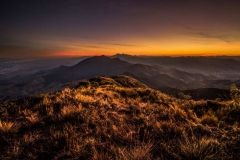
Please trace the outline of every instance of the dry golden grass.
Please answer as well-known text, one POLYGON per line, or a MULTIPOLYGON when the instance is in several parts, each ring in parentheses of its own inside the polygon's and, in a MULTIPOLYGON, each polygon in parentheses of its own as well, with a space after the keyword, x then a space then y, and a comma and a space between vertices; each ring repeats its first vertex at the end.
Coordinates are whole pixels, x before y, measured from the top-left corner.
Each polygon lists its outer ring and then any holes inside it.
POLYGON ((151 89, 131 78, 122 76, 112 78, 104 77, 100 77, 84 82, 84 84, 72 89, 68 88, 60 92, 50 93, 32 97, 27 100, 21 100, 14 102, 6 102, 0 104, 0 146, 1 150, 0 159, 120 159, 124 160, 131 159, 207 159, 235 159, 239 157, 240 143, 240 106, 238 102, 234 101, 206 101, 182 100, 174 98, 155 90, 151 89))
POLYGON ((10 132, 12 130, 14 123, 12 122, 5 122, 0 120, 0 131, 5 132, 10 132))

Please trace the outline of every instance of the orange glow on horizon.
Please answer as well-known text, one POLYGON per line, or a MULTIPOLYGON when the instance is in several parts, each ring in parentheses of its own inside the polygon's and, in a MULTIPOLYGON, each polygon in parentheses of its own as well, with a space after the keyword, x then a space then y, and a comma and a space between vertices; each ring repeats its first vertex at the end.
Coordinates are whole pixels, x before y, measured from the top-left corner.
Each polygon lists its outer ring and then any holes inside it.
POLYGON ((206 52, 197 51, 193 52, 189 51, 188 52, 184 51, 178 52, 179 53, 168 51, 142 52, 116 52, 112 53, 102 52, 101 51, 97 52, 93 52, 87 51, 89 52, 83 51, 85 52, 75 51, 62 51, 64 52, 59 52, 47 55, 46 57, 70 57, 89 56, 99 56, 103 55, 108 56, 112 56, 118 53, 121 54, 125 54, 139 56, 177 56, 240 56, 240 52, 220 52, 222 53, 217 52, 213 53, 209 52, 210 53, 206 52))
POLYGON ((91 45, 87 46, 87 48, 79 47, 66 46, 66 49, 60 50, 48 55, 54 57, 67 57, 88 56, 96 56, 103 55, 110 56, 114 55, 118 53, 123 53, 131 55, 135 55, 156 56, 217 56, 221 55, 230 56, 240 56, 240 43, 232 43, 232 44, 220 42, 216 42, 210 41, 209 44, 198 43, 196 44, 192 44, 186 41, 178 42, 181 40, 170 40, 169 42, 159 43, 148 41, 148 43, 139 41, 133 43, 127 42, 130 44, 140 44, 138 45, 127 46, 121 45, 117 46, 107 45, 109 44, 98 45, 98 47, 91 47, 91 45))
POLYGON ((53 46, 53 41, 46 43, 46 46, 50 46, 47 48, 25 48, 21 50, 21 54, 19 54, 19 48, 10 47, 5 49, 3 54, 6 58, 9 56, 14 55, 16 58, 21 56, 26 58, 37 57, 41 58, 42 57, 50 58, 59 57, 69 57, 92 56, 99 56, 101 55, 112 56, 118 53, 124 53, 129 55, 144 56, 199 56, 240 56, 240 42, 229 43, 217 41, 208 41, 200 43, 191 43, 185 39, 180 40, 178 39, 169 39, 165 41, 147 40, 149 41, 138 40, 134 41, 132 38, 131 41, 123 41, 116 43, 110 44, 112 43, 81 43, 74 42, 65 44, 61 42, 55 41, 53 46), (76 45, 80 44, 82 45, 76 45))

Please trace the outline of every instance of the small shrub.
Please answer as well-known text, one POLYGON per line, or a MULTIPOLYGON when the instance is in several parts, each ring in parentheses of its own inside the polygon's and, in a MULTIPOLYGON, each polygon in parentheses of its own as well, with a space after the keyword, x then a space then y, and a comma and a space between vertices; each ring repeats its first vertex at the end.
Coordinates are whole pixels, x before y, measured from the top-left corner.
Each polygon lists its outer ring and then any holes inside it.
POLYGON ((202 118, 201 123, 205 125, 207 124, 208 125, 213 126, 217 126, 218 122, 218 118, 216 116, 212 115, 204 115, 202 118))
POLYGON ((151 152, 153 145, 152 143, 146 143, 148 144, 143 143, 143 144, 138 145, 130 147, 131 148, 119 148, 119 157, 117 158, 124 160, 149 160, 153 159, 153 155, 152 157, 151 152))
POLYGON ((13 124, 13 122, 5 122, 0 120, 0 131, 5 132, 9 132, 13 131, 14 122, 13 124))
POLYGON ((232 84, 231 87, 230 92, 230 96, 235 102, 239 102, 240 100, 240 91, 235 84, 232 84))
POLYGON ((210 139, 205 137, 203 138, 197 138, 194 136, 185 136, 183 141, 180 142, 180 148, 179 146, 180 151, 179 155, 180 159, 193 160, 212 160, 217 159, 215 160, 224 159, 222 155, 220 143, 216 140, 210 138, 210 139))
POLYGON ((189 95, 184 94, 183 92, 180 92, 176 95, 180 98, 178 99, 189 100, 191 99, 191 96, 189 95))

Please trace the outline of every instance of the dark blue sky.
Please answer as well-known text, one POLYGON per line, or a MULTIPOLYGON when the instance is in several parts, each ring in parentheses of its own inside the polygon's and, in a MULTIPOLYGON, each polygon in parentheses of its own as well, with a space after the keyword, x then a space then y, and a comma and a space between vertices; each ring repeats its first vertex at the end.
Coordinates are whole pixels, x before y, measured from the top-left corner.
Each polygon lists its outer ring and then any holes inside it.
POLYGON ((0 57, 31 57, 54 56, 71 56, 92 55, 105 54, 109 55, 123 52, 138 55, 142 54, 149 55, 212 55, 227 54, 236 55, 240 53, 240 2, 236 0, 201 0, 197 1, 189 0, 124 0, 120 1, 100 0, 14 0, 0 0, 0 57))

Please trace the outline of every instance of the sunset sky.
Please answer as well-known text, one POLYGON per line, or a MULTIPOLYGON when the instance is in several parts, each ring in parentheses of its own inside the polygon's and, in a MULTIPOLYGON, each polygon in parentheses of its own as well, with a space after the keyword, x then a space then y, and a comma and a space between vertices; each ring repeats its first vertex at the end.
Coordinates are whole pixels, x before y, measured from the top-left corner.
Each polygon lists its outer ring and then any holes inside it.
POLYGON ((110 0, 0 0, 0 57, 43 57, 66 56, 110 55, 118 53, 124 53, 134 55, 166 56, 207 55, 240 55, 240 0, 120 0, 116 1, 110 0))

